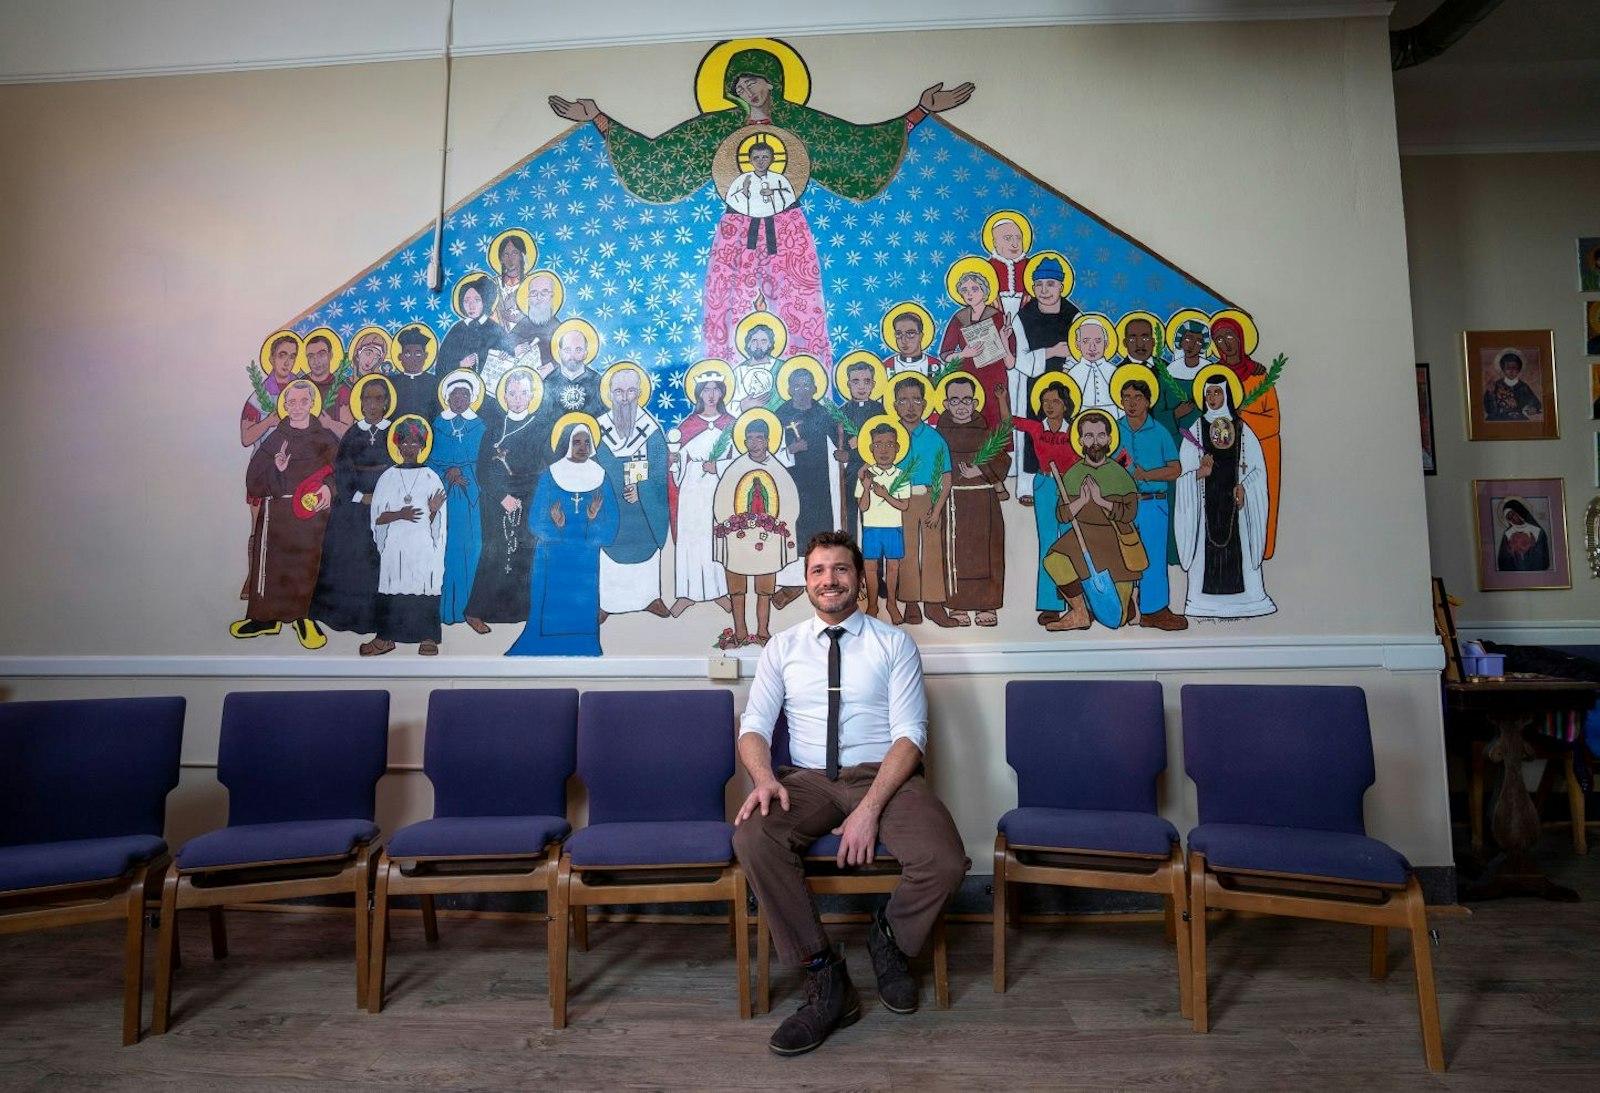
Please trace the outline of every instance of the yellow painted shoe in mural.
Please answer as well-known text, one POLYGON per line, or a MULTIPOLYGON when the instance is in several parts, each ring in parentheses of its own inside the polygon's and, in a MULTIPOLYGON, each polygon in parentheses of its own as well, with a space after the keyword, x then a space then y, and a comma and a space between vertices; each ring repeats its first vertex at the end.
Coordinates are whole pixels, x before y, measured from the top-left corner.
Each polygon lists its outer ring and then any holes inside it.
POLYGON ((301 645, 308 650, 314 650, 319 649, 326 645, 327 639, 325 635, 314 621, 309 618, 294 620, 292 625, 301 645))
POLYGON ((230 624, 229 631, 232 636, 239 639, 246 639, 261 636, 275 635, 281 631, 281 623, 276 621, 260 621, 246 618, 230 624))

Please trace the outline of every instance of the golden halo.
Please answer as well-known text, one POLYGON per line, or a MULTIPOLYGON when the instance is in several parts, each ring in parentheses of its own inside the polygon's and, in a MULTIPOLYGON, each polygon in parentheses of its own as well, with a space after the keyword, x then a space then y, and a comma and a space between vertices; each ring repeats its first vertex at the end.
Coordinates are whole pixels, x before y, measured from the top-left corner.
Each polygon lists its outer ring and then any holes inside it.
POLYGON ((1085 312, 1078 315, 1071 323, 1067 336, 1069 351, 1074 360, 1081 363, 1083 359, 1077 343, 1077 337, 1080 327, 1090 320, 1096 321, 1106 332, 1107 342, 1102 359, 1111 360, 1119 354, 1120 340, 1117 333, 1117 327, 1107 316, 1101 313, 1085 312))
POLYGON ((543 391, 543 380, 535 370, 527 366, 516 366, 506 371, 498 381, 495 391, 496 402, 504 409, 505 404, 505 391, 509 380, 514 376, 531 379, 530 399, 527 412, 531 414, 537 411, 542 403, 543 391))
POLYGON ((1165 336, 1165 326, 1157 316, 1146 310, 1135 310, 1124 314, 1117 322, 1116 330, 1118 345, 1122 347, 1122 353, 1126 354, 1126 327, 1133 320, 1142 319, 1150 323, 1153 340, 1152 359, 1158 356, 1162 345, 1161 339, 1165 336))
POLYGON ((776 415, 764 408, 753 408, 742 413, 733 426, 732 442, 742 455, 747 449, 745 434, 750 423, 755 420, 761 420, 767 424, 769 431, 769 450, 774 450, 782 444, 783 428, 776 415), (775 444, 772 438, 778 438, 775 444))
POLYGON ((524 283, 528 278, 530 269, 538 259, 538 248, 530 233, 521 228, 509 228, 491 239, 486 256, 488 263, 497 275, 503 276, 504 272, 500 256, 500 252, 507 237, 518 237, 522 242, 526 250, 523 277, 524 283))
POLYGON ((942 415, 947 404, 946 398, 948 385, 956 381, 968 382, 973 386, 975 394, 975 413, 981 413, 986 403, 986 395, 981 382, 971 373, 959 370, 950 373, 939 381, 936 392, 938 403, 942 415))
POLYGON ((786 326, 776 314, 764 311, 757 311, 749 314, 739 321, 735 328, 734 337, 734 349, 744 354, 747 337, 756 325, 766 325, 771 331, 774 342, 769 355, 775 358, 781 357, 787 345, 789 333, 786 326))
POLYGON ((947 272, 946 286, 949 296, 957 303, 965 306, 966 302, 957 291, 959 283, 968 273, 976 273, 984 279, 988 287, 987 302, 992 304, 998 295, 998 280, 994 270, 987 258, 976 256, 965 256, 952 264, 947 272))
POLYGON ((391 417, 397 405, 397 394, 391 381, 385 376, 374 373, 362 377, 356 381, 352 388, 350 402, 353 417, 357 420, 363 420, 360 409, 363 386, 370 382, 382 383, 387 392, 388 402, 381 419, 391 417))
POLYGON ((1023 281, 1029 296, 1035 295, 1034 288, 1037 267, 1045 258, 1053 258, 1061 264, 1063 271, 1061 295, 1063 299, 1068 298, 1075 282, 1075 274, 1072 266, 1063 255, 1055 251, 1043 251, 1029 259, 1024 269, 1023 281))
POLYGON ((1051 383, 1058 382, 1068 391, 1073 403, 1067 415, 1069 419, 1082 409, 1082 394, 1080 385, 1066 372, 1059 373, 1046 373, 1032 383, 1029 398, 1029 404, 1035 417, 1042 421, 1041 397, 1043 392, 1051 383))
POLYGON ((866 464, 875 466, 875 460, 871 450, 870 437, 873 429, 882 424, 887 424, 893 427, 897 435, 896 463, 903 461, 909 449, 909 437, 903 425, 891 414, 881 414, 868 419, 859 429, 856 439, 856 450, 866 464))
MULTIPOLYGON (((480 270, 470 270, 457 279, 451 291, 451 299, 452 309, 457 316, 464 320, 468 318, 464 310, 463 301, 464 291, 468 284, 480 278, 487 278, 494 287, 497 298, 501 289, 497 277, 480 270)), ((487 315, 492 313, 493 307, 487 297, 482 297, 483 309, 480 314, 487 315)))
POLYGON ((403 463, 403 458, 398 450, 396 439, 397 430, 400 423, 412 420, 419 422, 423 426, 425 439, 418 456, 418 465, 424 464, 431 453, 433 441, 433 431, 427 420, 417 414, 407 414, 394 422, 387 439, 387 448, 393 463, 399 465, 403 463))
POLYGON ((277 398, 276 407, 277 414, 280 419, 286 419, 287 411, 284 398, 288 391, 298 383, 303 382, 311 388, 313 395, 311 410, 311 417, 318 417, 323 411, 323 400, 322 395, 315 383, 303 377, 296 377, 280 391, 277 398))
POLYGON ((1211 318, 1207 313, 1195 308, 1183 308, 1173 313, 1165 325, 1166 343, 1176 360, 1182 357, 1178 331, 1180 326, 1186 321, 1198 321, 1205 329, 1205 341, 1201 348, 1201 356, 1204 357, 1211 346, 1209 329, 1211 318))
POLYGON ((1143 382, 1150 390, 1150 405, 1152 409, 1160 403, 1163 391, 1155 371, 1147 365, 1130 362, 1120 366, 1114 371, 1111 379, 1110 388, 1113 398, 1120 407, 1121 390, 1127 382, 1135 380, 1143 382))
POLYGON ((712 173, 720 196, 727 198, 734 182, 741 174, 754 170, 749 160, 749 150, 760 137, 773 148, 774 158, 770 170, 782 176, 788 182, 796 200, 805 191, 811 178, 812 161, 808 148, 799 135, 778 126, 763 123, 745 125, 723 139, 713 156, 712 173))
MULTIPOLYGON (((344 342, 334 329, 327 326, 321 326, 312 330, 305 335, 302 344, 307 344, 318 336, 324 337, 328 340, 330 347, 330 372, 336 372, 345 354, 344 342)), ((307 372, 309 375, 309 364, 307 364, 307 372)))
POLYGON ((576 424, 583 424, 589 431, 592 444, 598 446, 600 432, 598 424, 594 417, 581 411, 571 411, 558 418, 552 427, 550 435, 550 445, 553 452, 559 452, 559 447, 561 435, 567 427, 576 424))
POLYGON ((292 374, 297 375, 304 374, 307 370, 304 354, 304 343, 300 336, 287 329, 281 329, 273 333, 263 342, 258 355, 258 362, 265 376, 271 376, 273 372, 271 365, 271 346, 282 338, 288 338, 294 341, 296 348, 296 358, 292 374))
POLYGON ((843 400, 850 399, 848 376, 851 369, 856 366, 866 364, 872 368, 874 382, 869 398, 881 397, 886 379, 886 372, 880 359, 868 350, 856 350, 847 354, 836 363, 834 374, 835 389, 843 400))
POLYGON ((356 367, 356 360, 357 351, 362 342, 374 334, 379 336, 381 343, 380 365, 389 360, 393 353, 393 341, 388 332, 382 327, 376 324, 370 324, 359 329, 349 341, 349 358, 352 363, 352 368, 356 367))
POLYGON ((1205 409, 1204 390, 1210 378, 1221 376, 1225 379, 1232 395, 1232 402, 1235 412, 1244 398, 1243 386, 1235 373, 1224 364, 1215 363, 1202 368, 1196 373, 1191 390, 1194 405, 1203 413, 1205 409))
POLYGON ((782 70, 783 98, 787 101, 804 105, 809 99, 811 81, 805 62, 793 48, 779 40, 764 38, 724 40, 711 48, 701 60, 695 76, 696 103, 703 114, 737 107, 737 103, 729 98, 726 85, 728 65, 735 55, 746 49, 761 49, 773 55, 780 63, 782 70))
POLYGON ((935 333, 934 319, 926 308, 914 301, 906 300, 895 305, 886 311, 881 322, 881 330, 885 343, 894 354, 899 352, 894 339, 893 322, 895 318, 906 312, 911 312, 917 315, 922 323, 922 334, 920 352, 926 353, 934 341, 935 333))
POLYGON ((741 173, 754 170, 749 158, 750 149, 759 142, 767 145, 772 150, 773 158, 770 169, 780 173, 784 172, 788 159, 788 151, 784 140, 776 132, 754 132, 738 141, 737 160, 741 173))
POLYGON ((637 404, 642 408, 648 405, 653 390, 651 378, 643 366, 631 360, 621 360, 610 365, 602 375, 600 386, 600 396, 607 409, 613 408, 610 387, 614 374, 622 370, 632 370, 640 376, 640 392, 637 404))
POLYGON ((437 388, 437 399, 442 409, 448 409, 448 392, 450 388, 464 380, 468 382, 471 390, 470 408, 474 413, 480 408, 485 394, 485 388, 481 377, 472 369, 456 369, 442 377, 437 388))
POLYGON ((994 229, 997 223, 1002 220, 1012 220, 1020 230, 1022 238, 1022 251, 1025 256, 1031 249, 1033 234, 1031 222, 1021 212, 1001 209, 991 214, 984 223, 981 235, 987 254, 995 254, 994 229))
POLYGON ((527 291, 519 294, 519 304, 525 312, 532 281, 540 277, 548 277, 552 282, 552 314, 559 314, 564 301, 564 285, 560 277, 552 270, 543 268, 532 271, 525 276, 523 283, 527 291))
POLYGON ((701 361, 685 372, 684 380, 685 392, 697 413, 699 404, 695 389, 698 384, 713 377, 722 383, 724 390, 724 399, 733 391, 734 383, 732 368, 724 361, 712 357, 701 361))
POLYGON ((892 402, 894 398, 894 390, 901 382, 909 380, 918 383, 922 390, 925 402, 923 418, 925 420, 931 414, 938 411, 941 407, 938 401, 938 395, 928 378, 918 373, 903 373, 894 375, 888 382, 886 395, 892 402))
POLYGON ((786 360, 779 368, 776 379, 776 388, 785 400, 793 397, 790 391, 790 381, 795 371, 804 370, 812 376, 814 383, 814 398, 821 399, 828 395, 829 389, 823 367, 815 357, 807 354, 798 354, 786 360))
MULTIPOLYGON (((1115 417, 1110 411, 1098 408, 1088 411, 1110 422, 1108 452, 1116 452, 1121 442, 1120 430, 1115 417)), ((1080 456, 1084 455, 1080 428, 1085 415, 1079 414, 1073 418, 1069 433, 1069 441, 1075 452, 1080 456)))
POLYGON ((1208 325, 1214 325, 1218 319, 1231 318, 1239 323, 1243 331, 1243 345, 1244 355, 1252 356, 1258 346, 1259 336, 1257 328, 1252 318, 1246 313, 1237 309, 1226 309, 1213 314, 1210 318, 1208 325))
POLYGON ((583 332, 586 343, 586 353, 583 360, 584 366, 592 363, 598 354, 600 339, 598 333, 590 323, 583 319, 573 318, 564 321, 557 326, 551 334, 550 341, 553 356, 559 361, 560 355, 560 344, 565 335, 573 331, 583 332))
POLYGON ((432 369, 437 360, 440 343, 439 339, 427 324, 420 322, 406 323, 394 336, 392 343, 395 369, 399 371, 405 370, 398 363, 402 351, 399 335, 413 329, 424 334, 424 361, 420 372, 432 369))

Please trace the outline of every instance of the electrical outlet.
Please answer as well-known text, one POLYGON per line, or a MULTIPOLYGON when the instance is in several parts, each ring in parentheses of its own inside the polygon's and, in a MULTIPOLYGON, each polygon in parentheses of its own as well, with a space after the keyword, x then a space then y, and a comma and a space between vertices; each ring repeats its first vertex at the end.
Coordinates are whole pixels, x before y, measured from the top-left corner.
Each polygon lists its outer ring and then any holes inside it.
POLYGON ((722 681, 736 681, 739 677, 739 663, 736 658, 719 655, 711 655, 708 661, 708 679, 722 681))

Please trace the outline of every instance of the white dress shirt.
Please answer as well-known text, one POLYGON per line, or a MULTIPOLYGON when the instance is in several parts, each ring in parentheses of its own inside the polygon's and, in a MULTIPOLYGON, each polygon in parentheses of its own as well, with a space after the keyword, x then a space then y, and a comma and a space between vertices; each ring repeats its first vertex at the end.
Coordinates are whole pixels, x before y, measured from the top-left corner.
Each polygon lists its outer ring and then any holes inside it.
MULTIPOLYGON (((842 694, 840 709, 840 767, 882 761, 895 740, 908 739, 921 751, 926 751, 927 709, 920 656, 915 642, 902 631, 857 611, 839 624, 845 632, 839 639, 842 694)), ((759 733, 770 745, 779 711, 787 714, 791 760, 797 766, 823 770, 826 765, 829 639, 824 632, 829 624, 815 617, 775 635, 764 648, 741 720, 740 733, 759 733)))

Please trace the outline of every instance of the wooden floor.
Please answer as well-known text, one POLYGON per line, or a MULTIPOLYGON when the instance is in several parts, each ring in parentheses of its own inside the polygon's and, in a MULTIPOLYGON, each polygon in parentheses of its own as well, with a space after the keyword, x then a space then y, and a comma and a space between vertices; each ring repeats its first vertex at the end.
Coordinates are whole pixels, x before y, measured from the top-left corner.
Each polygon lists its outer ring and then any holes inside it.
POLYGON ((1600 1081, 1600 859, 1554 854, 1548 868, 1587 900, 1565 905, 1520 899, 1477 905, 1470 916, 1438 916, 1436 964, 1449 1073, 1432 1076, 1422 1060, 1406 934, 1391 933, 1392 973, 1384 984, 1368 979, 1366 935, 1356 928, 1260 919, 1221 920, 1211 931, 1212 1033, 1196 1036, 1178 1014, 1174 957, 1156 924, 1033 925, 1011 933, 1010 991, 998 996, 991 990, 988 925, 950 925, 952 1009, 933 1010, 931 977, 924 968, 924 1010, 906 1018, 883 1010, 874 997, 863 925, 836 926, 864 999, 863 1019, 809 1056, 785 1060, 768 1054, 765 1038, 799 998, 796 973, 777 972, 772 1015, 737 1020, 733 957, 725 929, 707 925, 593 924, 590 953, 574 953, 569 1029, 549 1028, 542 922, 441 919, 441 944, 426 948, 417 918, 400 918, 390 956, 390 1002, 374 1017, 355 1009, 350 920, 327 914, 230 913, 231 957, 212 962, 202 919, 185 922, 185 965, 176 978, 173 1032, 120 1048, 120 938, 114 925, 0 938, 0 1090, 185 1088, 228 1090, 428 1088, 959 1089, 1431 1089, 1488 1090, 1596 1088, 1600 1081))

